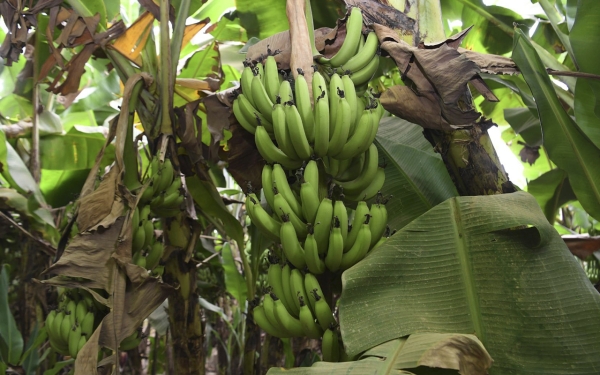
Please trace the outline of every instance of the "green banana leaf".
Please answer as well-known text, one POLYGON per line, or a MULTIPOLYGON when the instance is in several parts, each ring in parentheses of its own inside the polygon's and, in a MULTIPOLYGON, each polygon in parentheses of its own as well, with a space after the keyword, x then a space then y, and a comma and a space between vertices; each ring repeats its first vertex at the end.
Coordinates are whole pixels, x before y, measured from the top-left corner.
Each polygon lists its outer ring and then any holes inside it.
POLYGON ((566 203, 570 201, 577 200, 570 185, 566 172, 560 169, 553 169, 534 180, 529 182, 527 187, 527 191, 534 196, 542 209, 548 221, 552 224, 554 223, 558 209, 566 203))
POLYGON ((0 342, 0 356, 9 364, 17 365, 21 357, 24 342, 21 334, 18 328, 14 317, 10 309, 8 298, 9 278, 7 265, 2 265, 0 272, 0 342))
MULTIPOLYGON (((225 243, 221 251, 222 256, 223 270, 227 292, 231 294, 234 298, 242 304, 246 301, 248 292, 243 275, 238 270, 235 260, 233 256, 231 247, 229 243, 225 243)), ((240 251, 244 251, 242 248, 240 251)))
POLYGON ((452 198, 430 210, 394 235, 384 244, 342 275, 343 290, 339 305, 340 328, 348 355, 355 355, 387 341, 419 332, 462 333, 475 334, 495 361, 488 374, 494 375, 513 374, 596 374, 600 365, 600 297, 559 236, 545 218, 534 198, 525 191, 501 195, 452 198))
POLYGON ((400 229, 419 216, 438 204, 451 197, 459 195, 439 154, 435 153, 431 145, 424 137, 422 127, 413 124, 397 117, 385 117, 380 122, 379 128, 375 142, 378 147, 380 156, 386 165, 385 169, 386 179, 382 193, 393 196, 386 206, 388 213, 388 223, 391 229, 400 229))
POLYGON ((596 147, 600 148, 600 116, 595 112, 599 105, 598 99, 592 89, 594 84, 584 79, 578 79, 576 86, 576 90, 574 98, 574 105, 575 117, 577 124, 581 129, 590 139, 596 147))
POLYGON ((480 341, 473 335, 429 333, 419 333, 407 337, 389 341, 367 351, 356 361, 338 363, 324 362, 316 362, 311 368, 297 368, 293 369, 273 368, 269 370, 268 375, 284 374, 306 375, 329 374, 365 375, 406 374, 456 374, 460 368, 462 375, 470 375, 483 374, 491 366, 492 360, 480 341), (453 371, 440 371, 440 369, 453 370, 453 371), (409 368, 411 371, 402 371, 409 368))
POLYGON ((600 219, 600 173, 597 167, 598 160, 600 160, 600 151, 569 115, 565 112, 554 91, 549 77, 535 49, 526 35, 519 29, 515 27, 515 37, 513 54, 512 58, 517 64, 532 91, 536 101, 544 135, 544 146, 548 153, 551 160, 560 168, 567 171, 570 183, 578 199, 589 214, 597 219, 600 219))

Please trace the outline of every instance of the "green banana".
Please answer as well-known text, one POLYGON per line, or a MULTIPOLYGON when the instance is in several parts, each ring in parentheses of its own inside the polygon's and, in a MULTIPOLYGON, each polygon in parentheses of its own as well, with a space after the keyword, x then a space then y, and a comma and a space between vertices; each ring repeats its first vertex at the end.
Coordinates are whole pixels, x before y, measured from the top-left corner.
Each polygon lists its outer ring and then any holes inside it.
POLYGON ((330 127, 329 132, 329 139, 331 140, 335 131, 335 126, 337 122, 338 111, 339 107, 339 94, 343 92, 343 83, 341 78, 336 72, 330 77, 329 88, 329 123, 330 127))
POLYGON ((146 258, 142 251, 138 251, 133 257, 133 263, 142 268, 146 268, 146 258))
POLYGON ((255 134, 256 130, 256 125, 247 120, 246 117, 241 108, 240 100, 234 100, 233 103, 233 107, 232 105, 234 115, 239 124, 247 131, 251 133, 251 134, 255 134))
POLYGON ((312 294, 314 295, 315 303, 314 310, 315 308, 315 315, 322 329, 325 330, 332 324, 336 322, 330 307, 326 300, 324 299, 322 294, 319 294, 317 290, 311 290, 312 294))
POLYGON ((163 243, 159 241, 155 241, 150 248, 146 257, 146 268, 150 270, 154 269, 159 263, 164 253, 164 247, 163 243))
POLYGON ((375 177, 378 167, 378 151, 375 144, 371 144, 365 159, 364 165, 359 177, 351 181, 344 182, 336 180, 334 181, 342 187, 347 198, 350 195, 360 194, 364 189, 368 187, 375 177))
POLYGON ((330 65, 334 67, 338 67, 343 65, 347 62, 357 53, 359 45, 361 41, 363 18, 361 9, 357 7, 353 7, 351 10, 346 23, 346 35, 343 44, 335 55, 329 59, 320 57, 319 62, 323 64, 330 65))
POLYGON ((261 80, 260 76, 254 76, 251 88, 252 96, 255 106, 266 119, 270 123, 272 123, 272 113, 273 103, 269 97, 261 80))
POLYGON ((144 244, 144 248, 148 247, 153 245, 154 239, 154 226, 151 220, 147 220, 144 224, 143 228, 144 228, 145 239, 144 244))
POLYGON ((119 350, 124 351, 132 350, 133 349, 138 347, 141 341, 141 337, 138 336, 138 333, 136 329, 130 336, 129 336, 122 340, 119 346, 119 350))
POLYGON ((279 299, 276 294, 265 294, 264 296, 263 303, 264 311, 268 321, 277 331, 283 337, 292 337, 291 333, 286 330, 279 322, 276 317, 275 308, 275 300, 279 299))
POLYGON ((78 353, 79 343, 81 336, 81 329, 79 325, 74 325, 69 334, 68 340, 68 344, 69 354, 71 357, 76 358, 78 353))
POLYGON ((82 335, 81 334, 80 339, 78 345, 77 352, 79 353, 85 345, 87 341, 86 336, 82 335))
POLYGON ((66 310, 65 312, 69 317, 69 321, 72 327, 76 322, 76 309, 77 305, 75 301, 71 299, 67 304, 66 310))
POLYGON ((93 312, 92 311, 88 311, 81 322, 80 326, 82 335, 86 335, 87 337, 91 336, 94 330, 94 323, 95 317, 93 312))
POLYGON ((276 102, 276 99, 279 92, 279 86, 280 86, 278 69, 276 59, 272 56, 268 56, 265 62, 264 67, 264 86, 269 98, 273 103, 276 102))
POLYGON ((290 262, 296 267, 302 269, 306 266, 304 250, 300 244, 293 225, 290 221, 284 220, 280 230, 280 236, 281 242, 286 259, 290 262))
POLYGON ((178 217, 180 218, 175 218, 170 222, 170 226, 167 231, 169 241, 171 245, 179 248, 186 249, 188 245, 190 236, 191 234, 190 229, 187 223, 183 217, 178 217))
POLYGON ((333 177, 337 176, 339 172, 339 167, 340 161, 331 157, 327 157, 326 171, 333 177))
POLYGON ((80 325, 87 314, 88 308, 87 304, 85 300, 81 300, 77 303, 75 311, 75 322, 80 325))
POLYGON ((348 233, 348 223, 349 225, 347 209, 342 201, 344 197, 342 193, 339 199, 334 204, 333 216, 339 220, 339 226, 341 229, 341 233, 344 241, 348 240, 347 239, 348 233))
POLYGON ((338 113, 334 127, 334 130, 328 146, 328 155, 335 158, 342 150, 347 140, 352 121, 351 116, 350 106, 344 94, 338 96, 339 105, 338 103, 338 113))
POLYGON ((293 102, 293 93, 290 82, 287 80, 285 80, 281 82, 279 89, 279 95, 281 102, 281 103, 285 104, 291 101, 293 102))
POLYGON ((261 177, 262 186, 264 195, 268 205, 273 208, 274 202, 274 196, 272 188, 273 186, 273 169, 271 165, 265 164, 262 170, 261 177))
POLYGON ((252 67, 246 65, 242 72, 240 80, 241 88, 243 92, 247 97, 251 104, 251 105, 255 105, 252 99, 251 88, 254 76, 254 73, 252 67))
POLYGON ((259 77, 261 81, 261 83, 264 79, 264 68, 262 64, 263 63, 257 62, 253 65, 253 71, 254 75, 259 77))
POLYGON ((385 180, 385 172, 383 168, 378 168, 374 177, 369 185, 363 190, 359 193, 345 195, 347 199, 355 201, 360 200, 368 200, 377 195, 380 191, 384 184, 385 180))
POLYGON ((281 227, 281 223, 271 217, 258 202, 255 196, 248 195, 246 199, 246 203, 247 211, 249 215, 252 222, 258 227, 261 232, 271 239, 275 241, 279 241, 279 235, 281 227))
POLYGON ((361 115, 359 122, 352 136, 347 141, 340 152, 337 156, 340 159, 349 159, 354 157, 363 152, 367 141, 369 145, 373 143, 369 140, 375 120, 375 114, 368 110, 364 110, 361 115))
POLYGON ((295 84, 295 101, 303 126, 306 137, 309 143, 313 143, 314 139, 314 120, 308 85, 303 74, 299 74, 296 79, 295 84))
POLYGON ((290 283, 291 293, 294 298, 294 302, 299 311, 300 309, 300 304, 299 297, 303 297, 306 302, 308 300, 308 296, 307 296, 304 284, 304 276, 300 270, 296 269, 292 269, 290 276, 290 283))
POLYGON ((271 287, 275 295, 279 298, 289 311, 291 310, 291 304, 293 301, 288 302, 286 298, 288 293, 284 293, 282 281, 282 267, 277 263, 272 263, 269 267, 267 275, 268 283, 271 287))
POLYGON ((313 186, 310 182, 304 181, 301 185, 300 191, 300 195, 302 203, 302 209, 303 215, 305 219, 308 223, 314 223, 319 205, 320 204, 318 191, 317 186, 313 186))
POLYGON ((152 198, 154 194, 154 176, 149 176, 150 181, 146 188, 145 188, 141 194, 139 201, 141 203, 145 203, 149 202, 152 198))
POLYGON ((316 241, 318 246, 318 250, 320 255, 326 255, 329 239, 329 235, 333 213, 333 205, 331 199, 325 197, 321 202, 319 206, 315 220, 314 227, 314 237, 316 241))
POLYGON ((370 212, 367 203, 364 201, 359 201, 355 210, 352 224, 352 230, 349 231, 346 241, 344 243, 344 252, 349 251, 356 241, 359 230, 366 219, 366 216, 370 214, 370 212))
POLYGON ((364 224, 361 225, 357 235, 356 240, 350 249, 342 255, 341 269, 345 270, 351 267, 357 263, 365 257, 370 247, 371 239, 371 234, 370 229, 368 224, 370 215, 367 215, 367 219, 366 219, 364 224))
POLYGON ((366 39, 365 43, 360 52, 356 54, 345 63, 341 67, 335 70, 340 74, 342 74, 347 71, 353 72, 358 71, 365 67, 372 59, 377 53, 379 46, 379 42, 376 32, 370 31, 366 39))
POLYGON ((289 130, 286 124, 285 112, 283 104, 278 103, 274 105, 273 114, 273 125, 275 138, 278 146, 284 154, 293 160, 298 160, 300 159, 294 148, 293 143, 293 139, 291 138, 289 130))
POLYGON ((314 339, 318 339, 322 336, 323 332, 320 326, 315 323, 315 319, 309 307, 305 302, 303 297, 299 297, 300 304, 300 308, 299 319, 303 330, 305 335, 310 338, 314 339))
POLYGON ((327 328, 323 334, 321 346, 321 350, 323 357, 324 362, 339 362, 339 355, 340 351, 337 331, 327 328))
POLYGON ((49 335, 56 338, 57 340, 62 341, 62 321, 64 320, 65 316, 64 312, 59 310, 56 314, 56 315, 52 321, 52 324, 48 326, 49 331, 49 335))
POLYGON ((316 104, 318 97, 323 99, 328 100, 328 93, 327 91, 328 85, 324 77, 319 71, 315 71, 313 74, 312 86, 313 92, 313 100, 316 104))
POLYGON ((267 131, 273 133, 273 126, 270 120, 265 117, 261 112, 252 105, 246 95, 240 93, 236 100, 240 101, 240 106, 241 112, 243 116, 252 126, 256 127, 260 126, 264 126, 267 131))
POLYGON ((308 160, 312 154, 312 153, 300 114, 296 105, 289 101, 284 107, 286 118, 286 124, 290 134, 290 136, 293 141, 294 148, 300 159, 304 160, 308 160))
POLYGON ((294 301, 296 296, 292 295, 291 278, 291 271, 292 273, 291 267, 286 263, 282 270, 281 281, 283 292, 287 301, 290 306, 287 306, 289 313, 295 317, 299 317, 299 309, 294 301))
MULTIPOLYGON (((296 216, 301 219, 304 219, 301 203, 296 199, 296 197, 292 191, 287 179, 287 176, 280 164, 274 164, 272 168, 273 184, 277 189, 278 191, 285 199, 296 216)), ((280 216, 281 212, 276 211, 277 206, 271 206, 275 212, 280 216)))
MULTIPOLYGON (((359 107, 358 106, 359 99, 357 96, 354 85, 349 75, 342 75, 342 82, 344 87, 344 91, 345 97, 349 105, 350 111, 350 119, 349 134, 352 134, 358 115, 357 111, 359 107)), ((339 157, 339 159, 345 159, 340 157, 339 157)))
MULTIPOLYGON (((313 77, 313 94, 314 96, 318 89, 322 93, 314 98, 314 121, 315 125, 314 130, 315 135, 314 144, 314 154, 321 158, 327 156, 327 149, 329 146, 329 126, 330 122, 329 111, 329 101, 327 98, 327 88, 324 83, 315 88, 315 82, 317 82, 317 72, 313 77)), ((324 78, 319 74, 322 80, 324 78)))
POLYGON ((275 315, 278 322, 284 327, 286 331, 290 333, 292 337, 300 337, 304 335, 303 329, 299 319, 291 315, 281 301, 278 299, 274 301, 275 309, 275 315))
POLYGON ((288 156, 274 144, 265 128, 262 126, 258 126, 255 133, 255 142, 260 154, 270 164, 279 163, 289 169, 297 169, 302 165, 302 161, 293 160, 288 156))
POLYGON ((256 306, 253 310, 253 317, 256 324, 268 334, 275 337, 282 338, 286 337, 286 335, 280 331, 270 323, 266 316, 263 306, 256 306))
POLYGON ((310 273, 306 273, 304 278, 305 288, 307 292, 308 296, 308 303, 311 309, 311 311, 315 311, 315 307, 316 301, 314 292, 316 291, 318 295, 322 296, 324 295, 321 288, 316 276, 310 273))
POLYGON ((340 222, 336 215, 334 218, 334 226, 331 231, 329 238, 329 244, 327 252, 325 259, 325 264, 328 269, 333 272, 337 271, 340 267, 342 260, 344 244, 344 240, 342 232, 340 226, 340 222))
POLYGON ((318 246, 314 236, 312 224, 309 229, 309 232, 304 243, 305 261, 310 273, 315 274, 322 274, 325 270, 325 264, 323 260, 319 258, 318 246))
POLYGON ((306 165, 303 172, 303 177, 307 182, 311 183, 313 187, 317 193, 318 195, 319 177, 319 171, 317 163, 315 160, 310 160, 306 165))
POLYGON ((368 82, 369 82, 377 70, 379 66, 379 60, 380 56, 376 54, 367 65, 358 71, 354 71, 350 77, 355 86, 359 86, 368 82))
POLYGON ((296 232, 298 239, 302 240, 306 237, 307 233, 306 225, 295 213, 291 208, 288 202, 278 190, 274 187, 273 189, 275 194, 274 197, 274 205, 273 210, 280 218, 283 216, 287 216, 287 218, 292 224, 296 232))
MULTIPOLYGON (((173 180, 173 174, 174 172, 171 160, 167 158, 164 161, 161 166, 159 161, 159 167, 158 178, 155 183, 154 190, 155 195, 162 192, 168 188, 171 184, 173 180)), ((145 216, 141 215, 141 221, 145 216)))
POLYGON ((386 208, 384 204, 378 203, 371 205, 370 211, 371 217, 369 223, 371 235, 370 249, 372 249, 377 242, 381 239, 384 232, 386 228, 387 222, 387 212, 386 208))

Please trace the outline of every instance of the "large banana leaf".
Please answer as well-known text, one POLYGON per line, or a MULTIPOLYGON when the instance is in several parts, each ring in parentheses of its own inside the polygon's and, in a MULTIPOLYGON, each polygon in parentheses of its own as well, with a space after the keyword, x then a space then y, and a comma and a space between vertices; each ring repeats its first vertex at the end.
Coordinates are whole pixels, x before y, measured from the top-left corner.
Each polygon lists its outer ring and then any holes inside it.
POLYGON ((358 361, 340 363, 322 362, 316 362, 311 368, 298 368, 291 370, 276 368, 271 369, 268 373, 270 375, 291 373, 297 375, 339 374, 354 375, 366 375, 407 374, 428 375, 457 374, 456 370, 460 370, 462 375, 476 375, 485 373, 492 363, 492 359, 475 336, 471 335, 428 333, 419 333, 407 337, 389 341, 371 349, 361 355, 358 361), (407 369, 411 371, 402 371, 407 369))
POLYGON ((515 37, 513 54, 512 58, 516 62, 531 90, 535 98, 543 130, 544 146, 553 162, 560 168, 567 172, 573 190, 578 199, 587 212, 596 219, 600 219, 600 173, 597 166, 600 155, 600 151, 563 108, 553 89, 552 84, 543 64, 528 37, 519 29, 515 27, 515 37))
POLYGON ((383 193, 394 197, 386 204, 389 215, 388 223, 392 229, 400 229, 411 221, 436 205, 451 197, 458 195, 455 187, 439 154, 435 153, 431 145, 424 137, 422 127, 413 124, 397 117, 387 117, 381 120, 376 139, 380 156, 384 158, 386 179, 383 193))
POLYGON ((525 191, 502 195, 452 198, 437 206, 409 224, 342 276, 343 290, 339 311, 341 332, 349 355, 354 355, 390 340, 417 332, 474 333, 481 341, 495 362, 489 373, 493 375, 504 374, 597 374, 600 367, 600 297, 568 250, 561 238, 547 221, 534 198, 525 191))

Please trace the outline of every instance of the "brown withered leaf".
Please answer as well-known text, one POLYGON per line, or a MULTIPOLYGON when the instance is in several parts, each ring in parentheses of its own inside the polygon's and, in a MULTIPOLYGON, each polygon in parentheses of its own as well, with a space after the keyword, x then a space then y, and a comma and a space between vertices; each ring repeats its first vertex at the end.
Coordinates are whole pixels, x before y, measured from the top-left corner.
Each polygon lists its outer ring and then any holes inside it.
POLYGON ((385 109, 398 116, 408 121, 422 126, 428 128, 449 130, 454 129, 442 116, 440 108, 437 101, 432 101, 429 96, 419 96, 407 86, 397 85, 387 89, 380 97, 381 103, 385 109))
POLYGON ((191 39, 207 25, 210 23, 210 17, 209 19, 208 17, 204 19, 195 23, 191 24, 185 26, 184 33, 182 41, 181 48, 182 50, 189 43, 191 39))
POLYGON ((216 95, 211 95, 203 99, 203 100, 207 114, 207 125, 213 139, 213 143, 219 143, 223 138, 223 129, 229 129, 230 123, 229 119, 232 113, 232 109, 229 107, 222 104, 216 95))
POLYGON ((541 148, 538 146, 532 147, 525 144, 523 144, 523 147, 519 153, 522 162, 527 162, 529 165, 533 165, 540 156, 539 149, 541 148))
POLYGON ((98 288, 106 290, 114 270, 114 262, 110 261, 113 253, 118 245, 120 233, 124 222, 124 218, 119 218, 112 226, 105 230, 100 229, 90 233, 81 233, 75 236, 67 247, 59 260, 45 271, 44 273, 61 275, 76 278, 83 278, 89 280, 86 285, 90 288, 98 288))
POLYGON ((290 68, 291 50, 291 42, 289 30, 287 30, 273 35, 251 46, 248 50, 245 59, 252 62, 261 61, 268 56, 268 50, 275 51, 280 51, 274 57, 277 63, 279 69, 283 69, 286 70, 290 68))
POLYGON ((120 171, 113 167, 104 177, 97 189, 88 195, 81 198, 77 222, 80 232, 85 232, 102 221, 106 217, 111 213, 116 194, 120 171))
MULTIPOLYGON (((346 4, 361 8, 363 16, 368 24, 376 23, 396 30, 400 30, 404 35, 418 35, 417 30, 417 24, 415 20, 409 17, 404 13, 390 6, 375 0, 345 0, 346 4)), ((408 0, 405 4, 409 4, 408 0)))
POLYGON ((461 48, 458 48, 458 51, 463 54, 470 60, 476 63, 477 65, 483 73, 494 74, 503 74, 512 75, 519 74, 518 68, 512 59, 502 56, 490 54, 485 54, 461 48))
POLYGON ((140 54, 145 46, 150 34, 152 30, 152 25, 155 18, 148 10, 138 17, 138 18, 125 32, 116 39, 112 46, 114 48, 130 60, 134 62, 140 67, 142 64, 140 54))
POLYGON ((263 160, 256 147, 254 140, 254 136, 241 127, 238 123, 234 123, 229 127, 232 134, 232 138, 228 140, 229 151, 220 150, 220 158, 228 162, 228 171, 242 188, 245 190, 249 181, 255 189, 259 189, 262 185, 261 175, 263 164, 263 160))
POLYGON ((562 237, 564 241, 567 245, 572 254, 583 260, 584 260, 595 252, 600 250, 600 236, 596 236, 582 235, 576 234, 578 235, 563 235, 562 237))
POLYGON ((174 109, 174 112, 177 119, 177 124, 176 131, 178 136, 181 140, 181 144, 187 152, 187 154, 192 164, 196 164, 202 160, 202 119, 195 113, 197 113, 200 100, 186 104, 184 107, 179 107, 174 109))

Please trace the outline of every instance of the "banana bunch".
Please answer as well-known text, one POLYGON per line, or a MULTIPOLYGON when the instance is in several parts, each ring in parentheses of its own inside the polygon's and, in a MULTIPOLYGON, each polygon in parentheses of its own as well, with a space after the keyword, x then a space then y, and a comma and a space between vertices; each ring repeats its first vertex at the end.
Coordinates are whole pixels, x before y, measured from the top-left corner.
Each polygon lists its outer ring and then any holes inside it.
MULTIPOLYGON (((260 199, 253 193, 248 194, 246 201, 246 208, 251 220, 261 232, 274 241, 281 243, 282 252, 286 260, 299 269, 307 268, 312 274, 321 274, 328 270, 332 272, 349 268, 364 258, 382 239, 386 229, 388 215, 383 198, 380 193, 375 203, 369 207, 366 201, 360 200, 355 210, 349 209, 344 204, 344 194, 334 201, 329 197, 321 197, 319 189, 320 183, 320 173, 316 160, 310 160, 303 171, 298 173, 301 182, 299 188, 291 186, 281 164, 264 165, 262 175, 263 189, 271 214, 260 204, 260 199)), ((366 194, 362 184, 351 185, 356 179, 342 186, 346 192, 346 186, 357 190, 347 189, 354 193, 366 194)), ((370 176, 366 178, 361 175, 360 179, 368 179, 364 184, 368 185, 377 179, 370 176)), ((366 156, 377 161, 375 145, 369 148, 375 151, 375 156, 366 156)), ((372 196, 378 195, 376 191, 372 196)))
POLYGON ((148 170, 146 179, 144 181, 146 188, 141 192, 140 203, 149 206, 154 216, 163 217, 171 217, 176 215, 181 212, 182 205, 185 199, 181 178, 176 174, 170 159, 166 158, 163 163, 155 156, 151 161, 148 170))
POLYGON ((96 328, 95 304, 91 295, 83 290, 72 290, 61 295, 59 306, 56 310, 51 310, 47 317, 45 324, 51 346, 58 352, 64 355, 68 355, 74 358, 85 344, 96 328))
POLYGON ((304 273, 298 269, 292 268, 287 264, 282 267, 278 262, 270 265, 268 272, 268 281, 271 291, 263 296, 262 302, 255 304, 253 311, 255 322, 264 330, 272 336, 283 338, 305 336, 316 339, 321 338, 323 334, 335 321, 331 308, 323 297, 323 293, 316 277, 309 273, 304 273))
POLYGON ((132 257, 133 263, 150 271, 156 270, 158 274, 162 274, 161 269, 158 265, 164 253, 164 246, 162 242, 156 240, 154 232, 154 226, 151 214, 151 205, 138 206, 133 211, 132 222, 132 257))

